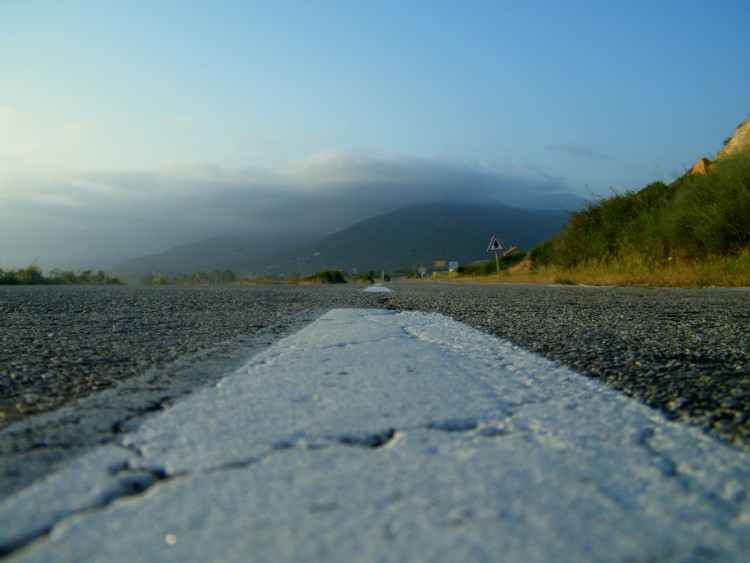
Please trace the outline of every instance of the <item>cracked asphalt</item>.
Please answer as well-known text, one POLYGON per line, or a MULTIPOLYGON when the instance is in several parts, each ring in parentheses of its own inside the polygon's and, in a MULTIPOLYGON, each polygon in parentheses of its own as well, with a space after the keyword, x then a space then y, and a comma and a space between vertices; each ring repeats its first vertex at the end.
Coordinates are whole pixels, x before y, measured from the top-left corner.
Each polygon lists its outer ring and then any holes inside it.
POLYGON ((438 312, 505 339, 608 384, 664 412, 672 419, 684 420, 737 447, 750 449, 750 292, 746 290, 691 290, 415 282, 389 284, 395 293, 362 293, 362 286, 132 287, 0 287, 0 496, 39 477, 59 462, 103 443, 197 387, 214 382, 239 361, 311 321, 327 309, 342 307, 381 307, 438 312))

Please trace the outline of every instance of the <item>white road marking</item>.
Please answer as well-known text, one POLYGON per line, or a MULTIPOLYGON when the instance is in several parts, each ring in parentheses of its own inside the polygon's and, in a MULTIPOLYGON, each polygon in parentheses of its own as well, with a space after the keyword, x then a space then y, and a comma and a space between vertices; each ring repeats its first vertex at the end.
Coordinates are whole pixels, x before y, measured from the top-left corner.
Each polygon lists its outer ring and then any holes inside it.
POLYGON ((394 291, 381 284, 373 284, 375 285, 370 285, 361 291, 363 292, 386 293, 391 293, 394 291))
POLYGON ((334 310, 259 355, 214 388, 207 389, 146 421, 119 446, 106 446, 0 504, 0 546, 13 548, 55 523, 52 533, 15 552, 10 560, 262 560, 266 561, 439 560, 503 561, 744 560, 750 558, 750 456, 680 424, 670 423, 660 414, 600 384, 512 345, 437 314, 375 310, 334 310), (128 489, 151 486, 144 493, 111 500, 128 489))

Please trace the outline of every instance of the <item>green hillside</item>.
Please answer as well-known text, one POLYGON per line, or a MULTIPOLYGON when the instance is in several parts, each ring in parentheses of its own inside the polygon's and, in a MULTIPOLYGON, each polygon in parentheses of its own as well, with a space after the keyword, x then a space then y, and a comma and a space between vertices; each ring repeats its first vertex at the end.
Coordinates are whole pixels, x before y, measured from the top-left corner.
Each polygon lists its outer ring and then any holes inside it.
POLYGON ((674 261, 697 263, 747 254, 750 249, 750 153, 745 151, 712 163, 709 169, 701 173, 689 173, 669 185, 655 182, 638 191, 628 192, 590 205, 582 211, 573 213, 568 224, 554 237, 533 250, 531 254, 535 267, 556 266, 567 270, 593 264, 615 264, 619 262, 636 262, 654 267, 668 265, 674 261))
POLYGON ((489 258, 486 249, 493 234, 498 234, 507 245, 530 248, 552 235, 564 225, 569 215, 564 211, 546 212, 516 209, 495 203, 491 204, 446 203, 437 202, 409 206, 390 213, 363 221, 336 233, 310 246, 279 254, 270 259, 259 270, 262 275, 283 274, 294 271, 304 275, 327 269, 341 269, 347 272, 375 270, 384 270, 394 272, 410 270, 422 264, 431 268, 435 260, 456 261, 462 264, 489 258))

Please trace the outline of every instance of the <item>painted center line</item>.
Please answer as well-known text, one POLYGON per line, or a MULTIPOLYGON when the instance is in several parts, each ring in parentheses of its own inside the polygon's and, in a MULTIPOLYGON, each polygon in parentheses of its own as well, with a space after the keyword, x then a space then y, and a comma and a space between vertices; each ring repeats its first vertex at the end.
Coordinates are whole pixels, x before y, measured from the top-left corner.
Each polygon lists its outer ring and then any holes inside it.
POLYGON ((750 558, 750 456, 684 426, 666 421, 662 415, 588 378, 446 317, 430 313, 345 309, 334 310, 258 355, 214 388, 206 389, 145 422, 117 446, 106 446, 0 504, 0 546, 19 560, 313 560, 491 560, 520 561, 581 560, 741 560, 750 558))
POLYGON ((386 293, 391 293, 394 291, 381 284, 368 285, 369 286, 362 290, 363 292, 386 293))

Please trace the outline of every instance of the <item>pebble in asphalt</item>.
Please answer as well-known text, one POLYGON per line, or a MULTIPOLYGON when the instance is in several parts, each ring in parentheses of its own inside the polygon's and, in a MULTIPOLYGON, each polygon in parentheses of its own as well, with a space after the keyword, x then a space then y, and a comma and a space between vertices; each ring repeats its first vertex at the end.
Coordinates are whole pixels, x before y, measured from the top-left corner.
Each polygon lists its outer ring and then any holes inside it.
POLYGON ((667 413, 671 418, 686 420, 739 447, 750 447, 748 404, 750 390, 750 292, 744 290, 689 290, 415 282, 389 284, 395 293, 363 293, 360 285, 322 286, 166 287, 0 287, 0 426, 0 493, 36 478, 52 464, 112 438, 131 421, 160 408, 199 385, 211 383, 233 366, 232 359, 270 344, 332 307, 381 307, 438 312, 505 339, 606 383, 667 413), (94 429, 87 421, 81 399, 96 404, 94 429), (96 392, 105 389, 120 392, 114 396, 96 392))

